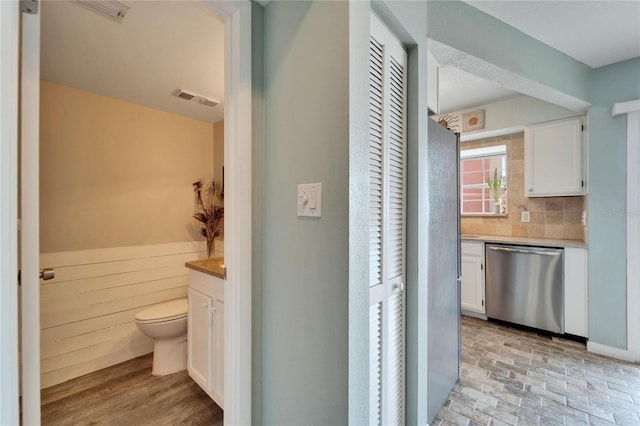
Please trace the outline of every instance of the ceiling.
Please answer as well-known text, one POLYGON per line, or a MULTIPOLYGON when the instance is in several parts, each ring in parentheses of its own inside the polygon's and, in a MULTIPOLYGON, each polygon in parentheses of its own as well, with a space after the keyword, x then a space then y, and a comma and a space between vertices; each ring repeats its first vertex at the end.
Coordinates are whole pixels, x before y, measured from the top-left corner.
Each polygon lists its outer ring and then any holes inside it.
MULTIPOLYGON (((593 68, 599 67, 640 56, 640 0, 621 1, 613 0, 532 1, 528 0, 511 1, 505 0, 464 0, 470 5, 490 15, 542 42, 593 68)), ((440 106, 443 113, 461 110, 513 97, 520 94, 450 66, 440 69, 440 106)))
MULTIPOLYGON (((69 1, 42 1, 42 44, 41 73, 43 79, 208 122, 215 122, 223 118, 224 84, 224 26, 207 6, 200 2, 148 1, 124 1, 130 8, 121 25, 69 1), (173 96, 179 88, 221 103, 213 108, 182 100, 173 96)), ((488 14, 591 67, 597 67, 640 56, 640 0, 622 1, 617 0, 519 1, 464 0, 470 5, 488 14)), ((442 112, 456 111, 516 96, 520 94, 453 67, 443 67, 440 73, 440 100, 442 112)))
POLYGON ((115 98, 208 122, 216 122, 224 117, 224 26, 207 6, 200 2, 148 1, 125 1, 130 8, 120 24, 69 1, 41 1, 41 77, 46 80, 115 98), (221 103, 213 108, 174 97, 179 88, 221 103))
POLYGON ((596 68, 640 56, 640 0, 602 0, 540 1, 522 0, 518 1, 464 0, 470 5, 498 19, 532 37, 591 67, 596 68))
POLYGON ((507 99, 521 95, 521 93, 507 89, 500 85, 486 80, 452 66, 447 66, 439 69, 439 96, 440 112, 445 113, 457 111, 507 99))

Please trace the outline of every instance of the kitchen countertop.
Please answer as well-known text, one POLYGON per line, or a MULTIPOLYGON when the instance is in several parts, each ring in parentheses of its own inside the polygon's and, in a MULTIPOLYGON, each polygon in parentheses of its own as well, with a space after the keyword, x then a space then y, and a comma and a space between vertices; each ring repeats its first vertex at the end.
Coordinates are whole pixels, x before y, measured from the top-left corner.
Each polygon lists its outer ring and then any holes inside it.
POLYGON ((224 257, 218 257, 186 262, 185 265, 188 268, 222 279, 226 279, 226 268, 224 264, 224 257))
POLYGON ((515 237, 505 236, 492 236, 478 235, 462 234, 460 239, 467 241, 481 241, 489 243, 501 243, 548 247, 561 247, 588 248, 588 244, 583 241, 579 240, 552 239, 542 238, 515 237))

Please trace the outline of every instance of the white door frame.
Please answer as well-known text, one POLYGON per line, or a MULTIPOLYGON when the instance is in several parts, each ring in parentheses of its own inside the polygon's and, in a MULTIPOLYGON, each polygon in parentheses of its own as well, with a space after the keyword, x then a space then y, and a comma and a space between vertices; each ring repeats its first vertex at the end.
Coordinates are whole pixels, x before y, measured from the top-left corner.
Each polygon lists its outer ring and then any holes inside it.
POLYGON ((627 235, 627 351, 634 362, 640 362, 640 266, 639 262, 640 256, 640 100, 636 100, 614 104, 611 114, 615 117, 620 114, 627 114, 627 235))
MULTIPOLYGON (((225 296, 228 307, 225 311, 225 424, 241 425, 251 424, 251 219, 251 136, 251 3, 247 0, 202 0, 208 3, 225 23, 226 30, 225 51, 225 122, 226 206, 233 214, 226 217, 225 261, 227 268, 227 290, 225 296)), ((0 216, 0 283, 0 344, 3 349, 0 353, 0 424, 19 424, 19 413, 17 303, 17 286, 5 285, 16 281, 17 269, 17 208, 18 92, 19 9, 17 1, 0 2, 0 45, 3 53, 0 59, 0 198, 1 206, 0 216)))
POLYGON ((39 227, 40 216, 39 197, 39 150, 40 64, 40 14, 22 14, 21 100, 20 140, 21 150, 21 210, 20 255, 21 281, 21 334, 22 338, 21 357, 23 368, 21 369, 22 423, 26 425, 39 424, 41 419, 40 378, 40 282, 39 278, 40 262, 39 227))
POLYGON ((18 344, 18 290, 16 283, 18 266, 18 227, 17 223, 18 185, 18 84, 19 12, 18 1, 0 1, 0 83, 0 270, 0 354, 0 424, 9 424, 14 425, 19 423, 18 344))
POLYGON ((225 288, 225 316, 224 423, 231 425, 251 425, 252 346, 251 315, 252 298, 252 127, 251 8, 250 0, 205 0, 225 23, 225 144, 225 207, 231 214, 225 216, 225 233, 224 248, 227 277, 225 288))

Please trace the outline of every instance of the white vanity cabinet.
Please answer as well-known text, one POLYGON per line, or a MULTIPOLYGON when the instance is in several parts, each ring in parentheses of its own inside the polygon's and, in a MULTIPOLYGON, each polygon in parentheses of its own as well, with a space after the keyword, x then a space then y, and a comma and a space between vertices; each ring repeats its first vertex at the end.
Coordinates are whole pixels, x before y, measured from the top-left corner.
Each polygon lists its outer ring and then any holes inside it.
POLYGON ((565 318, 565 333, 583 337, 588 337, 587 292, 588 292, 587 269, 588 261, 587 250, 584 248, 565 247, 564 252, 564 296, 565 318))
POLYGON ((463 313, 473 313, 485 315, 485 284, 484 261, 484 242, 480 241, 462 241, 461 248, 461 309, 463 313))
POLYGON ((224 407, 224 280, 206 273, 195 270, 189 270, 188 309, 188 371, 193 380, 223 409, 224 407))
POLYGON ((525 127, 524 144, 524 183, 525 197, 563 196, 584 195, 586 191, 585 172, 584 117, 577 117, 568 119, 553 121, 532 125, 525 127))

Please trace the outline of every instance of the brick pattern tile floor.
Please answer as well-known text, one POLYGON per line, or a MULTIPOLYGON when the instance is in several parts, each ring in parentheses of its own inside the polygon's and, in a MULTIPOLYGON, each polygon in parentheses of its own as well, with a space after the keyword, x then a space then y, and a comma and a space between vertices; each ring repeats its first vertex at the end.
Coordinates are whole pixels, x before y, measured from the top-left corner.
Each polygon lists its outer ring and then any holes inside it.
POLYGON ((469 317, 462 317, 462 375, 432 424, 436 425, 514 425, 518 426, 539 425, 640 425, 640 366, 588 353, 583 345, 562 341, 544 336, 469 317))

